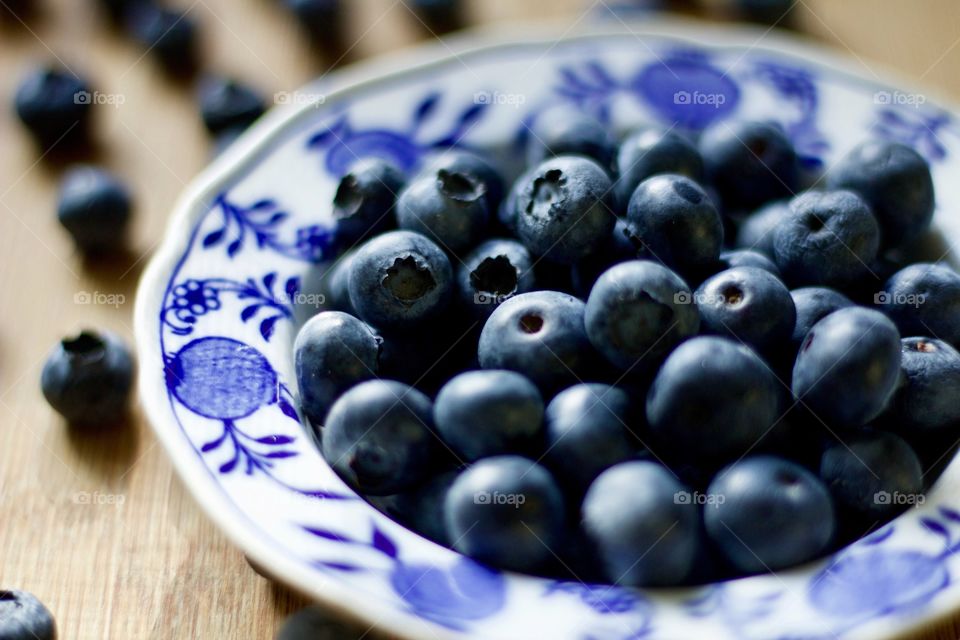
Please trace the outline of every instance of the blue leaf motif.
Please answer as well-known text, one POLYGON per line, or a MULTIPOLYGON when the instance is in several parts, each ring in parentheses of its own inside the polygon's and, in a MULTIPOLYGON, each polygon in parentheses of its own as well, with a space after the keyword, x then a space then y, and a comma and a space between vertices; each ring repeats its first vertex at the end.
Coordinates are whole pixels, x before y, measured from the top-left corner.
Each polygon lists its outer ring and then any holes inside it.
POLYGON ((279 445, 289 444, 295 441, 295 438, 291 436, 279 435, 271 435, 257 438, 256 437, 256 442, 264 444, 279 445))
POLYGON ((940 513, 946 518, 954 522, 960 523, 960 512, 948 507, 944 506, 940 506, 939 509, 940 513))
POLYGON ((299 288, 299 279, 296 277, 290 277, 286 282, 284 288, 285 292, 290 299, 294 298, 299 288))
POLYGON ((337 542, 353 544, 357 542, 350 538, 329 530, 307 526, 303 526, 303 529, 308 533, 316 537, 337 542))
POLYGON ((223 464, 219 467, 219 473, 224 474, 231 472, 236 466, 239 460, 239 456, 235 456, 234 458, 227 462, 223 464))
POLYGON ((372 546, 389 557, 393 558, 397 558, 397 550, 396 546, 387 535, 374 526, 372 541, 372 546))
POLYGON ((440 92, 433 92, 425 97, 417 107, 414 114, 414 124, 419 125, 429 117, 435 109, 439 103, 441 96, 440 92))
POLYGON ((269 340, 273 333, 277 322, 282 316, 271 316, 263 321, 260 326, 260 332, 265 341, 270 341, 269 340))
POLYGON ((203 243, 202 243, 204 247, 209 247, 214 245, 221 241, 225 233, 225 229, 221 228, 221 229, 211 232, 204 237, 203 243))
POLYGON ((280 451, 275 451, 266 453, 264 457, 272 459, 284 459, 297 456, 298 454, 294 451, 282 450, 280 451))
POLYGON ((243 309, 240 315, 241 321, 246 322, 255 315, 260 308, 260 304, 253 304, 243 309))
POLYGON ((296 410, 289 402, 282 398, 280 398, 277 404, 283 414, 292 419, 299 422, 299 416, 296 410))
POLYGON ((947 529, 939 522, 931 518, 924 517, 920 519, 921 525, 928 530, 943 537, 949 541, 950 535, 947 529))
POLYGON ((240 237, 230 243, 227 248, 227 253, 231 258, 235 256, 242 246, 242 241, 240 237))
POLYGON ((355 572, 364 571, 365 569, 361 567, 347 563, 328 561, 317 561, 312 564, 318 567, 324 567, 345 572, 355 572))

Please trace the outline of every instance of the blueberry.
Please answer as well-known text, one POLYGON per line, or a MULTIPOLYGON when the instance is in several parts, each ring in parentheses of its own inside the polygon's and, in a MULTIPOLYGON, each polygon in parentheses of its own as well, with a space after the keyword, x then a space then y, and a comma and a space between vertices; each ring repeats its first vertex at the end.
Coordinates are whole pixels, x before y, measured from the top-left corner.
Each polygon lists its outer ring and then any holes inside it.
POLYGON ((81 166, 70 170, 61 182, 57 210, 57 216, 60 223, 70 234, 79 248, 88 253, 115 251, 123 247, 131 211, 131 195, 120 179, 105 170, 91 166, 81 166))
POLYGON ((721 252, 719 259, 719 266, 724 270, 739 267, 749 267, 761 269, 779 278, 781 274, 776 264, 766 255, 758 251, 747 249, 737 249, 735 250, 725 251, 721 252))
POLYGON ((771 456, 753 456, 734 463, 720 472, 708 487, 708 495, 716 497, 716 504, 705 508, 704 519, 708 534, 728 561, 740 571, 751 573, 780 570, 815 558, 827 550, 836 528, 833 504, 828 490, 816 476, 797 464, 771 456))
POLYGON ((598 383, 581 383, 563 390, 553 398, 547 407, 545 416, 546 444, 546 462, 561 483, 578 495, 583 495, 592 481, 607 468, 636 457, 641 447, 640 441, 635 434, 636 418, 628 393, 620 388, 598 383))
POLYGON ((868 202, 880 225, 883 244, 888 247, 896 246, 921 234, 929 227, 933 214, 935 201, 933 184, 929 166, 922 156, 910 147, 896 142, 873 140, 860 144, 830 169, 827 178, 828 185, 835 189, 847 189, 857 192, 868 202))
POLYGON ((0 590, 0 637, 4 640, 55 640, 57 636, 56 625, 51 612, 33 595, 25 591, 13 590, 0 590))
POLYGON ((765 434, 779 417, 779 385, 768 367, 755 352, 726 338, 702 336, 687 340, 673 351, 659 370, 647 394, 647 417, 651 430, 658 439, 685 459, 713 461, 723 461, 745 452, 765 434))
POLYGON ((116 23, 122 22, 127 15, 127 12, 136 5, 145 0, 100 0, 100 4, 111 20, 116 23))
POLYGON ((373 497, 372 502, 386 514, 425 537, 437 543, 449 546, 451 541, 448 537, 443 516, 444 501, 451 485, 458 475, 458 471, 448 471, 433 477, 425 483, 405 492, 385 497, 373 497))
POLYGON ((929 335, 947 342, 956 347, 960 346, 960 275, 944 263, 918 263, 906 267, 893 275, 885 284, 884 291, 876 294, 875 300, 883 311, 894 321, 903 335, 929 335))
POLYGON ((530 254, 522 244, 513 240, 505 239, 492 239, 481 244, 467 255, 457 271, 457 281, 461 302, 469 311, 471 316, 484 321, 499 304, 513 296, 531 291, 534 287, 536 279, 530 254))
POLYGON ((479 561, 501 568, 520 571, 535 570, 553 558, 561 542, 565 517, 563 496, 551 474, 543 467, 525 458, 511 455, 486 458, 470 466, 457 477, 446 496, 444 510, 446 526, 455 549, 479 561))
POLYGON ((409 231, 394 231, 380 235, 361 246, 351 261, 349 276, 349 287, 351 303, 362 319, 381 329, 409 328, 426 319, 436 316, 445 309, 451 299, 453 287, 453 275, 450 261, 440 248, 426 237, 409 231))
POLYGON ((402 383, 388 380, 369 380, 355 386, 339 397, 330 409, 323 427, 321 438, 324 457, 346 482, 362 493, 374 495, 389 495, 410 489, 425 480, 431 473, 433 464, 439 457, 439 440, 434 432, 431 401, 422 393, 402 383))
POLYGON ((723 121, 710 126, 702 135, 699 146, 708 180, 718 191, 725 207, 729 209, 753 209, 769 201, 791 195, 796 191, 798 168, 796 153, 790 141, 778 125, 766 122, 729 122, 723 121))
POLYGON ((778 278, 767 271, 754 267, 737 267, 715 274, 701 284, 694 295, 700 313, 703 332, 736 338, 761 352, 767 353, 782 346, 790 337, 795 326, 796 312, 790 292, 778 278))
POLYGON ((426 29, 432 34, 443 33, 455 30, 463 26, 465 15, 462 0, 409 0, 410 7, 426 29))
POLYGON ((343 4, 341 0, 283 0, 284 5, 296 18, 308 36, 318 43, 339 39, 339 32, 343 15, 343 4))
POLYGON ((531 252, 554 262, 572 264, 593 252, 612 231, 615 221, 612 202, 610 178, 600 166, 587 158, 572 156, 561 156, 545 161, 523 177, 516 198, 516 227, 518 235, 531 252))
POLYGON ((700 319, 690 290, 681 278, 665 267, 650 261, 633 260, 615 265, 601 275, 591 291, 585 310, 585 327, 591 343, 608 361, 622 371, 630 371, 636 368, 639 373, 653 370, 677 344, 697 333, 700 319))
POLYGON ((791 339, 794 353, 798 351, 807 333, 817 322, 833 312, 843 308, 854 306, 853 302, 848 298, 835 290, 823 287, 806 287, 792 290, 791 294, 796 310, 796 320, 791 339))
POLYGON ((233 79, 213 76, 202 81, 198 94, 201 115, 205 126, 212 135, 218 135, 228 130, 246 129, 265 112, 264 98, 252 88, 233 79))
POLYGON ((137 4, 130 13, 128 19, 128 27, 134 36, 171 74, 188 74, 193 72, 197 64, 198 52, 198 27, 190 13, 155 5, 149 2, 137 4))
POLYGON ((674 131, 653 127, 642 129, 626 138, 620 146, 616 161, 618 177, 615 186, 615 192, 620 206, 625 208, 637 186, 649 177, 659 174, 678 174, 699 182, 703 176, 703 162, 697 147, 685 137, 674 131))
POLYGON ((81 142, 87 139, 92 106, 91 89, 85 80, 68 72, 52 67, 45 67, 30 71, 19 84, 15 96, 15 110, 20 120, 30 132, 38 144, 45 149, 50 149, 56 144, 81 142))
POLYGON ((41 381, 42 392, 48 403, 70 423, 82 425, 114 424, 124 418, 133 381, 133 361, 129 351, 120 338, 108 332, 83 331, 75 337, 65 338, 59 342, 49 354, 42 370, 41 381))
POLYGON ((552 291, 537 291, 516 296, 506 301, 494 310, 482 329, 478 352, 479 362, 484 369, 509 369, 527 375, 545 394, 574 381, 593 364, 592 351, 584 326, 584 303, 570 295, 552 291))
POLYGON ((317 314, 299 330, 294 346, 295 367, 303 411, 314 424, 321 425, 333 402, 344 392, 358 383, 376 377, 379 364, 379 354, 382 340, 369 325, 346 313, 335 311, 327 311, 317 314))
POLYGON ((370 158, 357 161, 352 165, 348 173, 341 178, 333 199, 333 212, 335 223, 334 235, 337 246, 342 249, 351 247, 363 240, 396 227, 394 208, 398 195, 404 187, 405 177, 397 168, 382 159, 370 158))
POLYGON ((793 369, 792 390, 795 397, 822 420, 831 425, 855 427, 865 424, 879 415, 890 399, 898 383, 900 363, 900 337, 894 324, 884 315, 876 311, 860 307, 847 307, 831 313, 814 325, 805 337, 793 369))
POLYGON ((356 250, 351 250, 337 258, 328 264, 320 266, 318 272, 311 272, 311 276, 318 280, 317 287, 324 297, 324 305, 326 309, 345 312, 353 315, 357 315, 350 300, 349 285, 349 276, 353 258, 356 254, 356 250))
POLYGON ((469 367, 476 367, 476 348, 479 330, 479 322, 466 323, 454 313, 449 313, 430 322, 419 323, 415 329, 396 331, 380 330, 383 341, 380 359, 380 376, 406 382, 431 395, 453 375, 469 367))
POLYGON ((605 126, 590 116, 577 112, 556 109, 548 111, 535 121, 528 140, 527 157, 528 165, 534 166, 551 157, 572 155, 585 157, 594 161, 608 173, 614 169, 617 150, 616 143, 611 137, 605 126))
POLYGON ((786 26, 789 22, 789 17, 794 6, 796 0, 737 0, 737 6, 747 19, 756 22, 775 26, 779 25, 786 26))
POLYGON ((423 172, 435 174, 441 170, 465 175, 478 182, 483 186, 485 199, 489 213, 496 212, 504 196, 505 188, 504 180, 500 172, 486 157, 476 153, 459 149, 451 148, 425 160, 423 172))
POLYGON ((275 640, 334 640, 356 636, 361 637, 362 630, 351 627, 337 620, 329 613, 317 607, 306 607, 292 614, 286 618, 276 636, 275 640))
POLYGON ((512 371, 500 370, 467 371, 454 377, 439 391, 434 407, 434 419, 438 433, 453 450, 467 462, 484 457, 530 450, 542 434, 544 407, 542 398, 536 386, 525 377, 512 371))
POLYGON ((887 416, 891 427, 907 435, 921 436, 956 427, 960 422, 960 403, 956 402, 960 394, 960 353, 950 345, 940 340, 920 337, 908 337, 901 340, 901 356, 902 384, 896 391, 887 416))
POLYGON ((886 521, 914 502, 923 489, 923 482, 921 464, 915 452, 901 437, 880 431, 865 431, 854 436, 845 436, 844 441, 835 444, 824 451, 820 466, 820 476, 829 489, 839 508, 867 519, 867 525, 880 521, 886 521))
POLYGON ((680 584, 692 572, 700 544, 700 518, 697 505, 678 497, 690 491, 666 468, 654 462, 635 461, 621 463, 606 470, 592 483, 583 502, 583 525, 588 537, 597 547, 607 579, 615 584, 633 586, 655 586, 680 584))
POLYGON ((774 251, 777 264, 787 281, 796 286, 827 286, 839 288, 849 287, 871 273, 869 266, 876 260, 880 242, 880 232, 877 222, 865 201, 852 191, 831 191, 825 192, 809 191, 793 199, 789 211, 779 224, 774 235, 774 251))
POLYGON ((736 237, 735 247, 739 249, 748 249, 761 252, 769 257, 774 258, 774 238, 776 229, 784 221, 790 210, 790 200, 783 199, 768 203, 749 215, 741 224, 736 237))
POLYGON ((397 219, 401 228, 421 233, 435 241, 447 251, 456 254, 474 246, 486 233, 489 215, 485 194, 485 185, 476 178, 466 173, 454 172, 442 168, 421 175, 408 185, 399 196, 397 202, 397 219))
POLYGON ((586 298, 601 274, 613 265, 636 258, 636 250, 630 240, 626 221, 621 218, 617 218, 614 228, 608 239, 602 242, 598 250, 575 264, 571 271, 571 281, 574 293, 580 297, 586 298))
POLYGON ((657 260, 685 275, 695 274, 713 266, 719 256, 723 242, 723 226, 720 215, 703 189, 689 178, 671 174, 661 174, 646 179, 634 190, 627 209, 627 232, 639 255, 657 260))

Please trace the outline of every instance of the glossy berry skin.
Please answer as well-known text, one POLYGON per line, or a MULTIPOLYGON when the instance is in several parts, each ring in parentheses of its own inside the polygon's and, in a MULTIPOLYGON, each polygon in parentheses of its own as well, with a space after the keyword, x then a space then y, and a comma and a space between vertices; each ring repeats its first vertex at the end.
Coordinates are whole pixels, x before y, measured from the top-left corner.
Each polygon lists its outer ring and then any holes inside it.
POLYGON ((662 586, 682 583, 693 570, 700 543, 700 518, 698 505, 678 499, 684 492, 691 493, 669 470, 657 463, 646 461, 633 461, 619 464, 604 471, 591 485, 583 501, 583 525, 587 536, 596 547, 602 563, 606 579, 619 585, 640 586, 662 586))
POLYGON ((727 560, 740 571, 754 573, 783 569, 815 558, 827 550, 836 529, 834 507, 828 490, 818 478, 798 464, 771 456, 752 456, 734 463, 721 471, 709 485, 708 495, 724 497, 723 502, 704 509, 704 519, 708 535, 727 560))
POLYGON ((59 342, 48 355, 41 374, 41 387, 44 397, 54 410, 72 424, 87 426, 116 424, 125 417, 134 375, 134 366, 130 352, 119 337, 107 332, 84 331, 75 337, 66 338, 59 342))
POLYGON ((652 176, 641 183, 632 194, 627 210, 627 233, 637 250, 639 256, 656 260, 684 275, 691 275, 710 268, 718 259, 723 242, 723 224, 715 206, 701 187, 687 177, 670 174, 652 176))
POLYGON ((803 287, 791 291, 791 296, 794 302, 796 313, 796 320, 791 338, 794 353, 799 349, 807 333, 817 322, 833 312, 843 308, 855 306, 851 300, 836 290, 824 287, 803 287))
POLYGON ((554 262, 572 264, 594 252, 611 232, 615 222, 610 179, 600 165, 584 157, 572 156, 561 156, 547 160, 522 177, 516 199, 516 230, 519 237, 532 253, 554 262))
POLYGON ((867 203, 852 191, 809 191, 792 200, 789 212, 777 227, 774 237, 774 250, 776 261, 786 281, 795 286, 828 286, 842 289, 853 285, 871 273, 869 266, 876 260, 880 244, 880 229, 867 203))
POLYGON ((735 250, 725 251, 721 252, 719 259, 719 266, 724 270, 739 267, 751 267, 760 269, 766 271, 775 277, 780 278, 781 274, 776 264, 765 254, 755 250, 743 249, 737 249, 735 250))
POLYGON ((424 483, 405 492, 386 497, 373 497, 371 502, 385 513, 421 535, 437 543, 450 547, 451 541, 448 537, 443 514, 445 496, 459 473, 455 470, 436 475, 424 483))
POLYGON ((701 336, 685 341, 673 351, 659 370, 648 392, 646 408, 650 429, 659 440, 687 460, 723 461, 745 452, 763 436, 779 416, 779 384, 766 364, 749 348, 725 338, 710 336, 701 336))
POLYGON ((536 282, 531 255, 521 243, 508 239, 492 239, 481 244, 468 254, 457 269, 457 285, 461 303, 468 311, 470 316, 479 320, 485 320, 499 304, 515 295, 532 291, 536 282))
POLYGON ((960 423, 960 403, 956 402, 960 395, 960 353, 950 345, 940 340, 920 337, 908 337, 901 340, 901 359, 902 381, 895 394, 885 418, 890 427, 906 435, 921 437, 941 431, 948 431, 960 423))
POLYGON ((894 324, 880 312, 861 307, 847 307, 834 312, 817 322, 806 335, 793 368, 792 387, 794 396, 823 421, 830 425, 845 427, 860 427, 878 416, 890 400, 897 386, 900 370, 900 336, 894 324))
POLYGON ((134 36, 160 63, 171 74, 189 74, 194 71, 198 60, 198 26, 190 13, 155 5, 148 2, 139 4, 130 11, 128 19, 128 28, 134 36))
POLYGON ((436 317, 448 306, 453 293, 453 272, 449 259, 437 245, 423 235, 407 231, 394 231, 377 236, 360 247, 351 261, 349 276, 350 301, 360 317, 380 329, 409 328, 426 319, 436 317))
POLYGON ((233 79, 213 76, 205 79, 201 84, 198 94, 198 99, 202 120, 207 130, 215 136, 229 130, 246 129, 263 114, 266 108, 264 99, 256 90, 233 79))
POLYGON ((897 435, 880 431, 864 431, 853 436, 843 435, 843 442, 832 445, 823 452, 820 467, 820 476, 832 494, 840 513, 852 513, 869 520, 869 524, 878 521, 884 522, 906 508, 923 490, 923 474, 920 461, 910 445, 897 435))
POLYGON ((433 429, 432 404, 427 396, 403 383, 387 380, 368 380, 353 387, 338 398, 328 413, 321 435, 323 456, 348 484, 362 493, 373 495, 389 495, 410 489, 429 477, 440 452, 439 440, 433 429))
POLYGON ((425 159, 423 173, 431 173, 435 174, 441 169, 451 173, 458 173, 468 176, 481 184, 484 190, 484 195, 491 218, 497 210, 505 194, 506 187, 503 177, 500 172, 486 156, 456 148, 450 148, 438 153, 425 159))
POLYGON ((546 465, 554 471, 559 482, 576 495, 583 495, 591 483, 600 473, 616 464, 635 458, 639 453, 641 445, 633 430, 638 427, 631 401, 627 392, 620 388, 599 383, 581 383, 565 389, 555 396, 547 406, 545 417, 546 445, 546 465))
POLYGON ((655 127, 648 127, 635 132, 622 142, 617 155, 617 178, 615 186, 615 193, 621 208, 625 208, 637 186, 649 177, 659 174, 676 174, 684 176, 694 181, 700 181, 703 176, 703 161, 697 148, 690 140, 674 131, 655 127))
POLYGON ((438 433, 463 461, 469 462, 486 457, 531 449, 542 434, 544 404, 538 388, 525 377, 513 371, 501 370, 481 370, 462 373, 454 377, 441 388, 434 405, 434 419, 438 433))
POLYGON ((593 160, 607 172, 611 173, 615 164, 617 146, 604 125, 595 119, 582 113, 556 109, 544 113, 533 125, 533 132, 528 139, 527 162, 529 166, 534 166, 549 158, 568 155, 582 156, 593 160))
POLYGON ((434 172, 422 174, 407 186, 399 195, 396 208, 398 224, 401 228, 420 233, 432 239, 448 252, 457 253, 468 249, 477 243, 486 232, 489 217, 484 184, 470 174, 450 171, 442 168, 434 172))
POLYGON ((376 158, 367 158, 358 161, 352 165, 348 173, 341 178, 333 199, 334 233, 336 245, 341 249, 350 248, 359 242, 396 227, 395 207, 397 196, 405 185, 405 176, 389 162, 376 158))
POLYGON ((562 494, 551 474, 543 467, 523 457, 511 455, 486 458, 471 465, 457 477, 446 496, 444 508, 446 527, 455 549, 479 561, 496 567, 519 571, 533 571, 553 558, 562 540, 565 507, 562 494))
POLYGON ((699 286, 694 297, 700 312, 702 328, 704 332, 730 337, 743 342, 757 350, 766 353, 782 346, 790 337, 795 326, 796 312, 790 292, 778 278, 767 271, 754 267, 735 267, 712 276, 699 286))
POLYGON ((106 170, 91 166, 82 166, 71 169, 65 176, 61 184, 57 208, 57 216, 60 223, 71 235, 78 248, 87 253, 99 253, 119 250, 123 247, 132 208, 130 192, 120 179, 106 170))
POLYGON ((893 247, 918 236, 928 228, 932 219, 935 201, 933 181, 926 160, 910 147, 896 142, 873 140, 861 143, 829 170, 826 183, 833 189, 848 189, 856 192, 867 201, 880 226, 883 246, 893 247))
POLYGON ((882 292, 874 296, 879 306, 896 324, 903 335, 932 335, 957 347, 960 343, 960 275, 949 266, 937 263, 916 263, 896 272, 886 283, 882 292))
POLYGON ((776 229, 789 213, 790 209, 790 201, 785 199, 771 202, 761 207, 749 215, 740 225, 734 245, 739 249, 745 249, 758 251, 773 259, 774 255, 774 239, 776 229))
POLYGON ((615 265, 601 275, 594 286, 587 301, 584 320, 588 337, 595 348, 612 364, 620 370, 641 373, 653 370, 674 347, 685 339, 696 334, 700 325, 700 318, 690 290, 681 278, 665 267, 652 261, 634 260, 615 265))
POLYGON ((595 253, 580 261, 571 270, 571 277, 572 291, 580 297, 586 299, 600 275, 613 265, 630 260, 636 259, 636 251, 629 237, 626 221, 622 218, 618 218, 611 234, 608 238, 595 253))
POLYGON ((545 394, 574 381, 593 365, 594 356, 584 326, 585 303, 569 295, 552 291, 537 291, 516 296, 506 301, 494 310, 482 329, 478 351, 480 366, 485 369, 510 369, 529 377, 545 394))
POLYGON ((361 634, 362 630, 351 628, 343 622, 332 617, 330 613, 319 608, 311 606, 299 610, 286 617, 274 640, 315 640, 348 637, 361 634))
POLYGON ((700 140, 699 149, 703 158, 707 180, 718 190, 725 208, 733 210, 742 209, 751 210, 770 201, 790 195, 796 191, 798 168, 797 156, 792 144, 778 125, 765 122, 731 122, 721 121, 705 130, 700 140))
POLYGON ((50 611, 33 595, 27 592, 18 590, 0 590, 0 637, 4 640, 56 640, 57 635, 56 624, 50 611))
POLYGON ((295 369, 301 398, 301 405, 308 418, 316 425, 322 425, 327 413, 335 400, 344 392, 360 382, 376 377, 379 367, 379 357, 382 340, 371 327, 362 321, 346 313, 335 311, 323 311, 312 318, 299 330, 294 346, 295 369))
POLYGON ((87 137, 92 106, 91 90, 85 80, 65 71, 50 67, 33 69, 24 77, 17 89, 14 100, 17 115, 39 145, 45 149, 67 142, 79 142, 87 137))

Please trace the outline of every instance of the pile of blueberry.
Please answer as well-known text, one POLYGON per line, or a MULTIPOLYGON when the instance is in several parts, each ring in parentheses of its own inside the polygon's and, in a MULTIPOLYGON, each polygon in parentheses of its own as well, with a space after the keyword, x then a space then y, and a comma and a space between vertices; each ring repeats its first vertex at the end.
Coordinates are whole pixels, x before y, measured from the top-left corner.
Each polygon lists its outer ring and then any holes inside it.
POLYGON ((935 208, 929 165, 912 148, 888 141, 864 141, 822 176, 806 172, 780 126, 766 122, 721 122, 693 140, 671 130, 643 127, 618 144, 601 124, 581 114, 554 113, 537 121, 526 152, 528 169, 509 186, 488 157, 454 148, 428 159, 418 173, 407 176, 378 158, 359 161, 341 180, 331 203, 339 252, 316 279, 328 306, 304 324, 293 348, 302 404, 325 458, 347 483, 384 512, 431 539, 498 568, 640 586, 685 584, 782 569, 813 559, 856 539, 921 499, 960 424, 960 275, 943 263, 909 263, 907 245, 922 244, 935 208))

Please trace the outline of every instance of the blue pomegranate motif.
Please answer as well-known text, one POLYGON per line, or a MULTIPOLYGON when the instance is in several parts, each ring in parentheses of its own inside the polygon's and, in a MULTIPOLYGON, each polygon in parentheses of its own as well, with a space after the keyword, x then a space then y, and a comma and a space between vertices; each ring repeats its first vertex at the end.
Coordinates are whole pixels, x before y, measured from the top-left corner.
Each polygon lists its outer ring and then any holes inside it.
POLYGON ((630 83, 635 93, 643 98, 662 120, 684 128, 699 130, 714 122, 728 117, 737 107, 740 99, 740 91, 736 83, 723 72, 709 63, 703 54, 695 52, 676 52, 642 68, 630 83))

